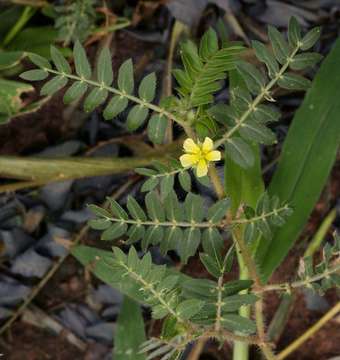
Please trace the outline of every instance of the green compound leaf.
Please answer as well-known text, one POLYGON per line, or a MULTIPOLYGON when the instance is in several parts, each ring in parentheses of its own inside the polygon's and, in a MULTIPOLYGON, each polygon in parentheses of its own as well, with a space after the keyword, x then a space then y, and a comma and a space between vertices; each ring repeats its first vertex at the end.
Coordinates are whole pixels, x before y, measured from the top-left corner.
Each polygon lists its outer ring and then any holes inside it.
POLYGON ((181 54, 182 62, 184 66, 184 70, 177 69, 172 72, 180 86, 178 89, 179 93, 188 99, 189 107, 198 107, 213 102, 213 94, 222 88, 221 80, 226 79, 226 72, 234 68, 237 55, 242 51, 242 47, 238 46, 225 46, 219 49, 218 42, 216 33, 213 29, 209 29, 203 36, 198 50, 196 45, 190 41, 185 42, 181 47, 181 54))

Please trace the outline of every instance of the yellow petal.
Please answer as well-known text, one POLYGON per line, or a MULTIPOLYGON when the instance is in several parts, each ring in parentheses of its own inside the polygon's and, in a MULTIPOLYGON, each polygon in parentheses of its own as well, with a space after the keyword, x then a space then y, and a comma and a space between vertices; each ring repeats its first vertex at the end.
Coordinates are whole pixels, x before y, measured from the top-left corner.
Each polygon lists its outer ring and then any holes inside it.
POLYGON ((185 140, 183 144, 183 149, 184 147, 185 152, 194 154, 198 154, 200 151, 200 149, 198 145, 190 138, 189 138, 185 140))
POLYGON ((212 139, 211 139, 208 137, 206 137, 203 143, 202 148, 203 152, 206 153, 207 153, 213 150, 213 143, 212 139))
POLYGON ((207 163, 204 159, 200 159, 197 165, 196 169, 197 177, 202 177, 207 175, 208 169, 207 163))
POLYGON ((184 167, 189 167, 195 165, 199 160, 198 156, 197 155, 189 154, 185 154, 180 157, 181 166, 182 165, 184 167))
POLYGON ((221 152, 217 150, 213 150, 215 151, 211 151, 205 155, 205 159, 209 161, 217 161, 221 160, 221 152))

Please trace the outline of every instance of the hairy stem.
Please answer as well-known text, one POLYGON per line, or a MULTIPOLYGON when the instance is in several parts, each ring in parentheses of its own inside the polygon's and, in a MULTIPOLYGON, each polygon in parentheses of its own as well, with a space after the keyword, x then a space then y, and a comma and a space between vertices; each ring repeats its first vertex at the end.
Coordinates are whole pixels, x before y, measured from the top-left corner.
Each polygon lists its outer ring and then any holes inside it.
POLYGON ((261 296, 260 299, 256 302, 255 307, 255 313, 256 323, 259 339, 260 337, 261 342, 260 347, 263 353, 268 360, 272 360, 276 359, 275 356, 267 342, 267 339, 265 329, 265 324, 263 312, 263 299, 261 296))
MULTIPOLYGON (((258 275, 255 261, 253 259, 248 247, 245 242, 240 228, 237 228, 233 233, 233 238, 240 252, 240 256, 241 256, 247 269, 248 269, 250 278, 254 281, 255 288, 261 288, 262 284, 260 277, 258 275)), ((261 295, 260 298, 257 302, 255 306, 255 310, 257 331, 259 336, 260 342, 259 346, 265 356, 269 360, 274 360, 275 356, 272 351, 267 342, 266 337, 264 320, 263 315, 263 299, 261 295)))
POLYGON ((248 268, 250 278, 254 281, 255 287, 261 288, 261 282, 260 278, 257 273, 256 263, 255 262, 252 257, 251 253, 248 248, 243 238, 243 236, 240 228, 239 227, 233 230, 233 238, 239 250, 240 254, 242 257, 246 267, 248 268))
POLYGON ((217 172, 216 168, 214 164, 210 164, 209 169, 209 174, 208 172, 211 181, 214 187, 217 197, 220 199, 224 198, 225 196, 224 188, 221 181, 220 177, 217 172))
POLYGON ((229 221, 222 221, 218 223, 213 223, 209 221, 202 222, 198 222, 192 221, 193 222, 179 221, 181 222, 173 221, 164 221, 150 220, 146 221, 131 219, 127 219, 108 217, 104 218, 108 221, 125 223, 130 225, 149 226, 175 227, 200 228, 217 228, 221 230, 226 230, 231 226, 249 223, 253 223, 266 218, 285 210, 287 208, 283 207, 284 208, 277 209, 268 213, 264 213, 263 215, 248 219, 237 219, 229 221))

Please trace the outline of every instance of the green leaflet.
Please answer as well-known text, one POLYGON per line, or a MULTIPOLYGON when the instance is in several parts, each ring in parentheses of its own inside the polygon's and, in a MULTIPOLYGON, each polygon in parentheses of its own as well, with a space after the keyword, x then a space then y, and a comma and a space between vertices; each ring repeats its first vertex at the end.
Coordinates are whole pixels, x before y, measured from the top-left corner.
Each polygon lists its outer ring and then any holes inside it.
POLYGON ((102 50, 98 59, 97 68, 97 79, 99 83, 104 84, 107 86, 109 86, 112 84, 113 80, 112 59, 110 51, 108 47, 104 47, 102 50))
POLYGON ((71 72, 71 68, 69 64, 65 58, 59 50, 53 46, 51 46, 51 51, 50 49, 51 55, 51 57, 56 67, 61 73, 70 74, 71 72))
POLYGON ((287 42, 284 38, 281 32, 280 32, 275 28, 272 26, 268 26, 268 34, 273 50, 275 57, 280 64, 284 64, 289 56, 290 54, 290 47, 287 42))
POLYGON ((97 107, 103 103, 104 103, 108 95, 108 91, 106 89, 98 88, 94 88, 85 99, 83 107, 86 112, 91 112, 97 107))
POLYGON ((116 325, 114 341, 113 358, 116 360, 145 360, 146 356, 140 353, 140 346, 146 339, 144 325, 144 321, 140 305, 125 296, 116 325))
POLYGON ((147 130, 149 139, 155 144, 162 144, 164 140, 168 123, 167 119, 159 114, 153 114, 148 123, 148 127, 147 130))
POLYGON ((87 56, 85 50, 78 40, 77 42, 76 40, 73 51, 75 66, 76 72, 79 76, 84 78, 86 79, 90 79, 92 74, 91 67, 87 58, 87 56))
POLYGON ((68 104, 83 96, 87 90, 88 86, 85 82, 77 81, 76 81, 68 88, 64 95, 64 96, 63 100, 65 104, 68 104))
POLYGON ((103 113, 103 116, 105 120, 111 120, 123 111, 124 111, 128 104, 128 99, 124 97, 118 95, 111 98, 103 113))
POLYGON ((156 88, 156 77, 155 73, 151 73, 143 78, 139 86, 138 93, 140 98, 146 102, 150 102, 154 100, 156 88))
POLYGON ((290 45, 294 47, 295 46, 301 41, 301 29, 299 24, 296 18, 295 17, 291 17, 289 22, 288 31, 288 40, 290 45))
POLYGON ((181 318, 186 319, 190 319, 200 311, 204 304, 205 303, 197 299, 187 299, 189 300, 185 300, 178 305, 176 309, 177 312, 181 318))
POLYGON ((120 66, 118 74, 118 88, 122 91, 128 93, 126 94, 130 94, 132 93, 134 88, 133 67, 132 60, 128 59, 120 66))
POLYGON ((127 126, 128 130, 133 131, 137 129, 142 126, 146 119, 148 115, 149 111, 147 108, 141 105, 135 105, 130 111, 127 118, 127 126))
POLYGON ((251 147, 243 140, 239 137, 234 137, 232 138, 227 140, 225 144, 225 150, 227 155, 236 163, 243 168, 245 168, 253 166, 254 162, 254 156, 252 152, 251 147))
POLYGON ((68 81, 66 77, 62 76, 57 76, 50 80, 46 83, 44 85, 41 89, 40 94, 43 95, 52 95, 56 92, 65 87, 68 81))
POLYGON ((43 80, 47 78, 48 74, 46 71, 37 69, 38 70, 30 70, 23 73, 20 76, 22 79, 30 81, 38 81, 43 80))
POLYGON ((308 79, 307 79, 300 75, 291 73, 285 73, 278 81, 278 85, 283 88, 290 90, 306 90, 310 87, 311 83, 312 82, 308 79))
POLYGON ((332 50, 323 63, 302 105, 295 115, 284 145, 278 168, 270 185, 269 194, 276 194, 281 200, 289 203, 294 210, 286 225, 276 231, 272 241, 261 240, 257 255, 262 264, 262 274, 266 281, 286 255, 304 227, 313 208, 319 197, 335 159, 339 143, 340 129, 339 113, 340 107, 336 94, 340 85, 340 74, 338 70, 338 60, 340 56, 340 42, 338 39, 332 50))
POLYGON ((28 56, 31 62, 35 64, 37 66, 43 69, 51 69, 51 65, 47 59, 39 55, 31 53, 29 53, 28 56))
POLYGON ((251 334, 256 332, 256 326, 254 322, 242 316, 241 316, 234 314, 228 314, 223 316, 222 323, 224 327, 231 331, 242 332, 240 333, 247 334, 251 334))

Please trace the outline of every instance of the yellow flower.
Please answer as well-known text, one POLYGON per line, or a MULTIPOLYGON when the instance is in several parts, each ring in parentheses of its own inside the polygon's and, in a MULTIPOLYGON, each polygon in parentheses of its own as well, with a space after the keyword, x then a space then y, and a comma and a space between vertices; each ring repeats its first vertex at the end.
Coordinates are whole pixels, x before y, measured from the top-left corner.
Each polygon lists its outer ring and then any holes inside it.
POLYGON ((221 155, 220 151, 214 149, 213 145, 213 141, 208 137, 206 137, 203 143, 194 143, 193 139, 189 138, 184 141, 183 147, 186 154, 185 154, 180 157, 180 161, 183 167, 192 167, 196 168, 196 173, 198 177, 202 177, 207 175, 209 162, 214 161, 218 161, 221 159, 221 155))

